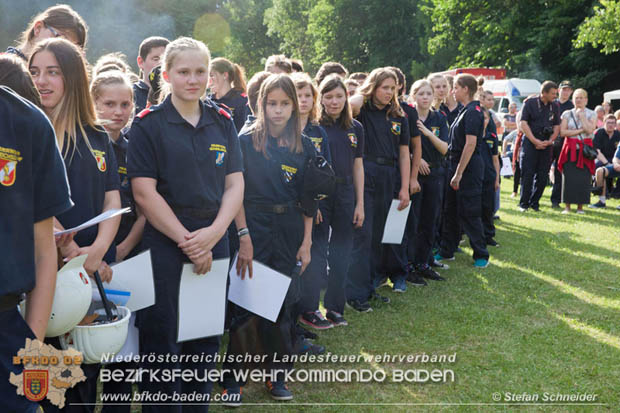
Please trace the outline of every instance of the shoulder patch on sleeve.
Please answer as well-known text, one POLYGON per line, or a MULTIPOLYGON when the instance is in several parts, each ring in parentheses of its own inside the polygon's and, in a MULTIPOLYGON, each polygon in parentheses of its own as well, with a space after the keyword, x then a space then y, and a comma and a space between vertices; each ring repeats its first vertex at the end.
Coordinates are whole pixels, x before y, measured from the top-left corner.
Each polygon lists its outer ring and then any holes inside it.
POLYGON ((406 102, 406 104, 412 108, 416 108, 414 107, 416 106, 411 103, 410 102, 406 102))
POLYGON ((223 108, 219 107, 221 108, 218 108, 217 112, 221 115, 227 118, 227 119, 231 119, 231 117, 230 113, 223 108))
POLYGON ((148 114, 152 112, 153 111, 149 108, 145 108, 147 109, 144 109, 140 112, 138 113, 137 117, 141 119, 148 115, 148 114))
POLYGON ((481 112, 481 107, 477 105, 475 108, 478 112, 481 112))
POLYGON ((241 97, 247 98, 247 94, 245 93, 241 93, 241 95, 240 93, 241 97))

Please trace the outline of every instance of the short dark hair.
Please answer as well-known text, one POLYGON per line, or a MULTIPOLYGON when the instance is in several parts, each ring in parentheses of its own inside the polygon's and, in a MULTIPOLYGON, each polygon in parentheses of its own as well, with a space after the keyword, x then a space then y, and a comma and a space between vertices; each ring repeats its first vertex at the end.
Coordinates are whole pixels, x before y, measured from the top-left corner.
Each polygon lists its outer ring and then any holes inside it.
POLYGON ((249 81, 247 85, 248 104, 251 110, 253 115, 257 115, 257 104, 260 90, 261 86, 265 79, 266 79, 273 74, 264 70, 259 72, 255 73, 249 81))
POLYGON ((156 36, 152 36, 147 38, 142 41, 139 47, 139 55, 143 60, 147 58, 148 54, 150 53, 152 49, 160 47, 166 47, 170 42, 169 40, 163 37, 156 36))
POLYGON ((11 54, 0 54, 0 84, 8 87, 21 96, 41 108, 41 101, 39 93, 27 68, 22 60, 16 56, 11 54))
POLYGON ((546 93, 550 91, 552 89, 558 89, 558 85, 555 82, 547 80, 548 81, 544 81, 541 87, 541 93, 546 93))

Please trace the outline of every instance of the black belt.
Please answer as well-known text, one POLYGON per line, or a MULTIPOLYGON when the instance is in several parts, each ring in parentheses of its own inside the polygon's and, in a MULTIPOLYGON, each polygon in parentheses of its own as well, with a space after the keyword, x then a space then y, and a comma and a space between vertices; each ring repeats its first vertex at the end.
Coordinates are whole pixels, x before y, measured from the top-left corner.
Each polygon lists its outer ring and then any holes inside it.
POLYGON ((380 165, 390 166, 394 166, 396 164, 395 163, 394 159, 382 157, 365 156, 365 160, 370 161, 376 163, 380 165))
POLYGON ((218 209, 205 209, 199 208, 183 207, 171 206, 171 208, 176 215, 184 216, 197 219, 207 219, 216 218, 218 211, 218 209))
POLYGON ((246 209, 253 210, 281 215, 289 212, 295 210, 300 210, 297 204, 293 203, 281 204, 265 204, 259 203, 247 202, 245 203, 246 209))
POLYGON ((336 184, 352 184, 353 182, 353 176, 341 177, 336 176, 335 179, 336 184))
POLYGON ((3 295, 5 296, 0 296, 0 312, 4 312, 13 309, 19 304, 21 297, 20 295, 3 295))

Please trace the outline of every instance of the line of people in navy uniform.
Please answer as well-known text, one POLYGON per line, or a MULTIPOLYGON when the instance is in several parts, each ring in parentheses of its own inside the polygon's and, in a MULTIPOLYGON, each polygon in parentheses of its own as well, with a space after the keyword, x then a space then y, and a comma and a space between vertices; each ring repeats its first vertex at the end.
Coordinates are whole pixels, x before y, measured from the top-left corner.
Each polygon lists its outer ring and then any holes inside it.
MULTIPOLYGON (((378 290, 390 278, 394 292, 406 292, 407 283, 423 287, 428 280, 445 281, 436 269, 447 269, 465 232, 473 250, 473 265, 484 269, 490 260, 487 245, 495 245, 492 204, 498 183, 497 136, 477 80, 468 74, 453 79, 436 74, 415 82, 407 95, 405 75, 395 66, 352 75, 338 62, 325 62, 313 80, 303 71, 303 64, 280 55, 268 57, 264 71, 254 75, 246 86, 243 68, 223 58, 212 59, 204 43, 187 37, 171 41, 160 37, 145 38, 139 49, 140 77, 133 82, 129 66, 118 53, 101 57, 91 72, 83 56, 88 26, 71 7, 60 5, 35 16, 16 47, 9 48, 0 61, 12 75, 0 79, 15 92, 2 88, 2 145, 20 153, 17 170, 32 167, 33 175, 4 173, 4 188, 29 192, 22 209, 40 211, 24 219, 45 220, 47 230, 72 227, 110 209, 131 205, 133 213, 55 242, 62 259, 89 254, 84 266, 91 277, 96 270, 105 282, 114 277, 110 265, 150 248, 155 282, 155 305, 137 313, 141 354, 216 354, 220 346, 219 336, 176 343, 179 280, 183 263, 193 262, 196 274, 207 274, 214 259, 236 256, 238 277, 253 277, 253 259, 292 277, 291 287, 275 324, 231 304, 229 353, 247 351, 248 340, 267 354, 321 353, 326 350, 309 340, 317 336, 300 325, 319 330, 346 325, 345 306, 363 313, 390 303, 378 290), (337 190, 324 200, 302 203, 305 171, 320 157, 332 164, 337 190), (381 244, 388 211, 395 198, 401 211, 413 202, 402 244, 381 244), (46 133, 35 138, 48 146, 15 141, 9 130, 10 119, 24 119, 26 130, 46 129, 46 133), (52 162, 44 171, 55 183, 41 188, 36 175, 42 173, 30 160, 52 162), (325 315, 319 310, 321 288, 325 288, 325 315), (28 148, 47 150, 43 156, 28 148), (48 142, 56 134, 56 148, 48 142)), ((15 298, 33 291, 34 282, 44 285, 42 262, 23 259, 3 272, 1 292, 3 322, 14 322, 15 298)), ((93 409, 76 403, 95 403, 100 365, 84 366, 88 380, 67 391, 66 412, 93 409)), ((195 381, 156 382, 147 380, 139 384, 140 390, 169 393, 211 393, 212 383, 195 381)), ((1 362, 18 351, 25 336, 44 339, 44 328, 27 317, 28 326, 7 336, 1 362)), ((2 365, 0 397, 19 411, 37 411, 38 405, 16 395, 3 377, 19 367, 2 365)), ((281 374, 266 383, 267 391, 276 401, 294 398, 281 374)), ((159 362, 138 365, 149 369, 186 368, 214 369, 216 364, 159 362)), ((231 375, 221 384, 232 405, 240 405, 242 386, 231 375)), ((207 406, 157 406, 145 404, 142 411, 207 410, 207 406)), ((106 393, 131 393, 130 383, 103 388, 106 393)), ((269 359, 268 367, 287 370, 294 365, 269 359)), ((15 246, 32 245, 32 236, 23 233, 15 246)), ((50 301, 47 296, 37 317, 45 320, 50 301)), ((129 406, 105 405, 104 411, 129 411, 129 406)), ((45 411, 56 411, 56 407, 44 402, 45 411)), ((56 337, 45 341, 57 345, 56 337)))

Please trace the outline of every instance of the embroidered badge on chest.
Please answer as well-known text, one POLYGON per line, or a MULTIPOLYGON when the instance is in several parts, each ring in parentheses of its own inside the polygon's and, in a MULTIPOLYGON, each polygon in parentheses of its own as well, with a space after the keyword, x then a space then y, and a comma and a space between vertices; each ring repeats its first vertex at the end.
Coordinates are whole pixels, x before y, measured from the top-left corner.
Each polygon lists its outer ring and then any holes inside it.
POLYGON ((107 166, 105 156, 105 152, 97 150, 93 150, 93 153, 95 157, 97 164, 98 169, 102 172, 104 172, 107 170, 107 166))
POLYGON ((354 149, 355 148, 357 147, 358 141, 356 134, 352 133, 349 133, 348 135, 349 141, 350 139, 351 145, 354 149))
POLYGON ((311 137, 310 139, 314 145, 314 146, 318 152, 322 152, 321 151, 322 138, 317 138, 311 137))
POLYGON ((216 153, 216 157, 215 162, 216 166, 222 166, 224 163, 225 156, 227 152, 226 147, 226 146, 218 144, 211 144, 209 150, 211 151, 215 151, 216 153))
POLYGON ((15 183, 16 177, 16 169, 17 165, 22 159, 21 154, 19 151, 9 148, 0 147, 0 184, 4 186, 11 186, 15 183))
POLYGON ((293 180, 296 174, 297 170, 298 169, 287 165, 281 165, 281 167, 285 181, 289 183, 293 180))
POLYGON ((401 131, 401 123, 399 122, 392 121, 391 124, 391 132, 396 135, 400 135, 401 131))

